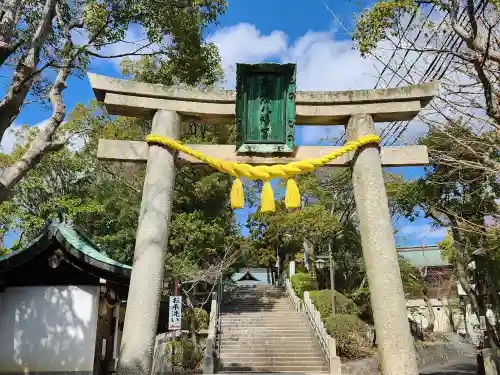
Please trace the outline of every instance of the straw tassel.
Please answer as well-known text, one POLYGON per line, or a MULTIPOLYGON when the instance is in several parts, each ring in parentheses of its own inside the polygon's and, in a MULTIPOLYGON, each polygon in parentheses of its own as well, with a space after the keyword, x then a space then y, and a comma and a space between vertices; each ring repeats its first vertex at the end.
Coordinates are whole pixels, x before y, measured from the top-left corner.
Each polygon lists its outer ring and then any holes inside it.
POLYGON ((274 212, 275 210, 275 203, 273 191, 271 186, 270 181, 265 181, 265 182, 262 189, 261 198, 261 212, 274 212))
POLYGON ((244 208, 244 194, 243 187, 241 179, 238 176, 234 181, 232 185, 230 196, 231 207, 234 209, 239 209, 244 208))
POLYGON ((291 209, 300 208, 301 206, 301 198, 299 189, 294 179, 291 178, 287 180, 286 189, 285 202, 286 208, 291 209))

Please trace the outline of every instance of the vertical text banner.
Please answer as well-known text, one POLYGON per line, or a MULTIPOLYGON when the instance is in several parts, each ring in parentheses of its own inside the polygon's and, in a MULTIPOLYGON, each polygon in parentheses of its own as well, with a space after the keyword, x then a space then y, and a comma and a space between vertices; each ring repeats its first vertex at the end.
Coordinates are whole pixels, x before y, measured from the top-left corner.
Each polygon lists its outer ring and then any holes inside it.
POLYGON ((182 302, 182 296, 170 296, 169 301, 169 317, 168 330, 181 330, 181 324, 182 302))

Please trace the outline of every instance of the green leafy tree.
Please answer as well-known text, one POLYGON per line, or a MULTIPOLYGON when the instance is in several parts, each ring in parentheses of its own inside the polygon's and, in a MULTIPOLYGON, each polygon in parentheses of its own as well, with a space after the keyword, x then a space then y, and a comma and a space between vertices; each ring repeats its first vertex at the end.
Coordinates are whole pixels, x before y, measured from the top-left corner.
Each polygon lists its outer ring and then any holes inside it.
MULTIPOLYGON (((496 201, 500 187, 499 183, 482 169, 458 169, 445 163, 441 163, 434 155, 447 152, 457 152, 455 143, 450 141, 448 137, 443 137, 442 132, 431 129, 428 135, 421 139, 421 144, 428 146, 432 162, 431 167, 427 168, 425 176, 417 180, 392 186, 393 198, 398 205, 401 213, 412 220, 419 216, 430 218, 436 226, 449 227, 451 237, 442 244, 446 255, 454 266, 456 275, 462 287, 466 292, 473 309, 478 316, 485 315, 486 305, 490 299, 497 300, 498 290, 493 282, 489 291, 478 292, 470 284, 471 275, 468 265, 473 259, 471 254, 478 249, 484 249, 489 257, 495 257, 497 252, 495 245, 497 241, 495 226, 491 227, 487 225, 487 221, 497 216, 498 207, 496 201)), ((497 332, 489 325, 490 340, 493 345, 498 345, 497 332)), ((455 132, 459 130, 466 131, 468 130, 450 124, 448 132, 455 132)), ((499 158, 495 154, 490 157, 499 158)))
POLYGON ((0 202, 11 199, 13 194, 12 189, 40 160, 44 155, 63 149, 72 134, 58 131, 66 115, 62 92, 67 86, 67 80, 71 75, 84 76, 91 61, 132 56, 143 56, 141 68, 125 63, 125 73, 138 74, 149 82, 181 83, 191 85, 210 85, 220 78, 221 72, 217 48, 203 40, 203 32, 206 26, 216 21, 217 16, 225 11, 226 2, 222 0, 199 1, 195 0, 162 2, 142 0, 137 1, 93 0, 72 1, 58 0, 35 1, 29 0, 5 0, 0 6, 0 67, 12 66, 12 81, 0 103, 0 140, 23 109, 28 98, 41 101, 49 99, 53 112, 43 128, 31 138, 28 147, 12 163, 3 166, 0 175, 0 202), (132 26, 144 31, 145 37, 139 41, 127 41, 127 32, 132 26), (121 54, 110 53, 116 45, 123 42, 131 42, 136 48, 121 54))
POLYGON ((353 38, 363 56, 373 56, 386 66, 380 80, 402 84, 424 83, 438 78, 441 83, 439 94, 433 102, 432 111, 420 117, 427 125, 442 133, 442 137, 455 144, 454 152, 440 155, 441 162, 463 169, 481 169, 493 175, 498 173, 500 166, 496 158, 490 156, 490 151, 498 152, 500 121, 500 91, 498 83, 498 65, 500 61, 499 25, 500 19, 499 1, 417 0, 383 0, 364 10, 358 18, 353 38), (448 132, 451 125, 468 128, 468 132, 448 132), (459 158, 458 154, 468 154, 472 158, 459 158), (474 137, 468 137, 466 133, 472 133, 474 137))

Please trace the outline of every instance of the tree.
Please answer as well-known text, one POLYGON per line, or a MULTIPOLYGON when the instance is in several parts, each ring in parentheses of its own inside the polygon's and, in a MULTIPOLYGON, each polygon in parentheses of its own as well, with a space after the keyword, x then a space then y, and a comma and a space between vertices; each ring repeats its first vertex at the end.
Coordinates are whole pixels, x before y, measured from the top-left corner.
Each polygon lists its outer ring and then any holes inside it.
MULTIPOLYGON (((480 295, 469 283, 470 275, 468 265, 472 260, 472 253, 479 248, 486 248, 489 252, 497 250, 490 244, 496 243, 496 227, 488 228, 487 217, 497 217, 498 208, 495 199, 499 194, 500 184, 481 169, 474 170, 470 169, 463 170, 454 168, 446 164, 439 163, 436 159, 432 157, 433 162, 430 168, 426 169, 425 177, 412 181, 393 186, 391 190, 394 199, 400 207, 400 212, 412 220, 417 216, 423 216, 431 219, 435 225, 450 228, 451 240, 447 246, 449 258, 455 266, 456 275, 462 287, 466 292, 474 310, 478 316, 485 315, 486 308, 484 295, 480 295)), ((441 130, 436 132, 431 129, 428 135, 422 139, 421 143, 428 146, 431 154, 436 153, 452 152, 456 145, 447 137, 443 139, 441 130)), ((448 131, 452 132, 458 128, 451 126, 448 131)), ((498 342, 496 334, 492 341, 498 342)), ((498 296, 498 288, 496 294, 492 292, 494 296, 498 296)), ((495 334, 491 329, 491 335, 495 334)))
POLYGON ((149 56, 148 67, 156 69, 150 76, 159 76, 187 84, 212 84, 220 75, 218 51, 214 46, 203 42, 202 33, 205 26, 215 21, 217 16, 225 11, 226 3, 222 0, 213 0, 201 2, 195 0, 158 2, 144 1, 85 0, 73 2, 61 0, 48 0, 41 2, 26 0, 6 0, 1 4, 0 21, 0 66, 12 66, 13 74, 12 82, 0 104, 0 140, 21 111, 29 95, 39 99, 49 96, 53 112, 46 124, 30 141, 29 145, 16 161, 2 169, 0 176, 0 202, 10 199, 12 194, 11 190, 46 153, 61 150, 74 134, 61 132, 55 134, 67 114, 61 93, 67 87, 66 80, 71 74, 83 75, 92 59, 106 59, 140 55, 149 56), (137 48, 126 53, 109 54, 110 47, 126 40, 127 30, 132 26, 144 28, 145 39, 134 43, 137 48))
MULTIPOLYGON (((361 54, 374 56, 384 67, 380 77, 383 82, 388 76, 397 77, 399 83, 413 84, 440 78, 442 85, 439 95, 431 104, 432 110, 423 114, 420 119, 429 127, 429 134, 419 141, 428 146, 431 162, 424 178, 409 183, 399 184, 393 196, 401 212, 412 220, 416 215, 430 218, 436 226, 444 226, 450 228, 450 239, 447 246, 458 280, 466 292, 475 313, 479 316, 485 314, 485 305, 490 302, 498 306, 496 290, 477 291, 469 285, 471 274, 468 266, 473 251, 483 248, 490 259, 495 259, 498 207, 495 201, 499 193, 497 179, 499 168, 500 93, 499 78, 500 49, 499 36, 500 5, 499 1, 417 0, 390 0, 378 2, 359 17, 354 37, 361 54)), ((498 329, 488 325, 490 345, 498 346, 498 329)), ((393 132, 396 140, 402 135, 407 126, 403 125, 393 132)), ((491 288, 498 290, 494 282, 491 288)))
MULTIPOLYGON (((483 169, 492 174, 498 173, 500 165, 495 158, 490 157, 492 152, 498 152, 500 121, 500 92, 498 67, 500 62, 500 6, 498 1, 418 0, 390 0, 378 2, 360 15, 353 37, 362 55, 375 57, 384 67, 380 76, 381 81, 395 82, 407 84, 421 83, 437 79, 441 79, 441 90, 431 105, 432 110, 426 112, 421 118, 424 123, 455 143, 455 149, 460 153, 469 154, 475 161, 458 158, 453 153, 440 155, 441 161, 459 168, 483 169), (474 138, 460 137, 458 133, 448 134, 443 127, 452 125, 468 127, 474 138), (481 140, 477 139, 476 135, 482 135, 481 140)), ((394 134, 385 136, 393 139, 393 143, 404 133, 406 126, 402 125, 391 130, 394 134)))

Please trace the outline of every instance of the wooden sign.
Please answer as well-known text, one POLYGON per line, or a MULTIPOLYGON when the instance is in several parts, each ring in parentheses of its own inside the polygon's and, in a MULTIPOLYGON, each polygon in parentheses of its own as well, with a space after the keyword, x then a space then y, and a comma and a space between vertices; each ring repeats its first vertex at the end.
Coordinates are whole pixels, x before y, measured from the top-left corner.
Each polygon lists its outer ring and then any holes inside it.
POLYGON ((169 315, 168 330, 181 330, 181 325, 182 303, 182 296, 170 296, 169 301, 169 315))

